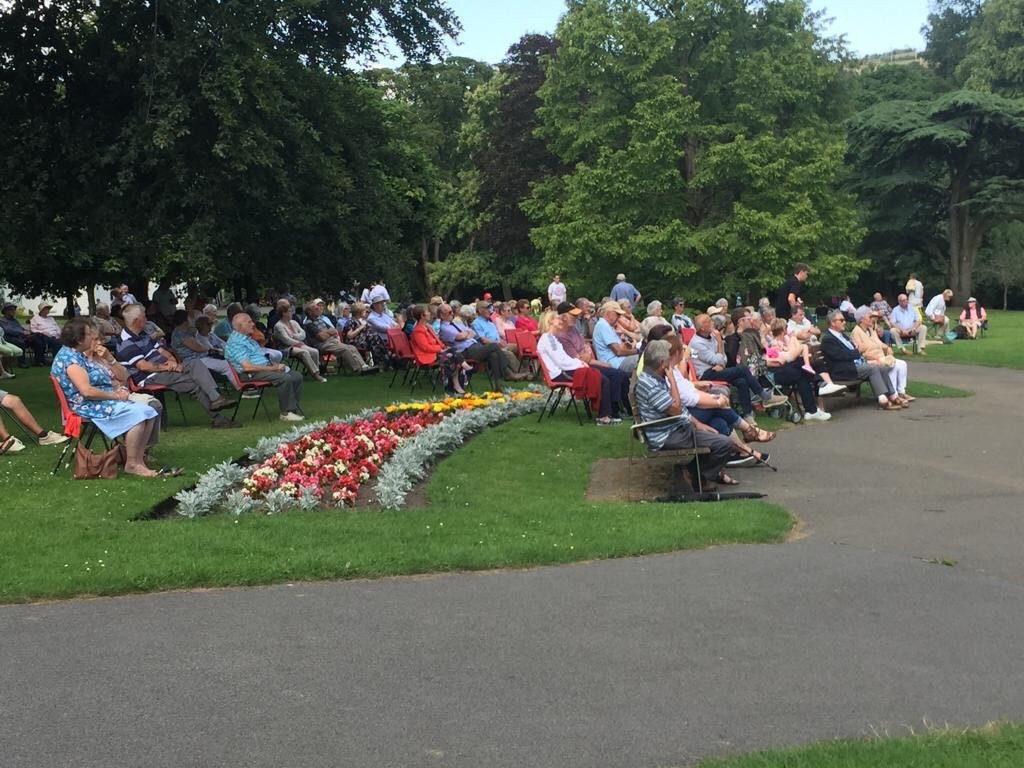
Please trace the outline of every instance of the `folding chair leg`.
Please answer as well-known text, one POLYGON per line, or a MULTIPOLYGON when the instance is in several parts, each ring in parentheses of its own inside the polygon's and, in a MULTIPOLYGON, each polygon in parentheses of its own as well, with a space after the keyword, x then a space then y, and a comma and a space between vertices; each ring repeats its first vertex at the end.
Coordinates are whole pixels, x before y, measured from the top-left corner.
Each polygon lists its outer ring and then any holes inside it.
POLYGON ((555 389, 550 389, 548 397, 545 402, 543 407, 540 412, 538 423, 540 423, 543 419, 555 394, 555 389))
POLYGON ((183 404, 181 397, 181 394, 175 391, 177 402, 182 418, 183 426, 187 426, 188 424, 183 404))
POLYGON ((55 476, 61 468, 68 450, 74 442, 76 447, 79 441, 68 440, 64 443, 63 448, 53 469, 51 475, 55 476))
POLYGON ((388 386, 389 389, 393 387, 398 376, 399 368, 395 365, 393 376, 391 381, 388 386))
POLYGON ((571 393, 570 396, 570 402, 572 406, 580 426, 583 424, 579 411, 577 404, 576 399, 571 393))
POLYGON ((30 441, 38 442, 38 436, 31 433, 31 431, 23 424, 15 416, 9 409, 0 406, 0 411, 7 415, 27 438, 30 441))

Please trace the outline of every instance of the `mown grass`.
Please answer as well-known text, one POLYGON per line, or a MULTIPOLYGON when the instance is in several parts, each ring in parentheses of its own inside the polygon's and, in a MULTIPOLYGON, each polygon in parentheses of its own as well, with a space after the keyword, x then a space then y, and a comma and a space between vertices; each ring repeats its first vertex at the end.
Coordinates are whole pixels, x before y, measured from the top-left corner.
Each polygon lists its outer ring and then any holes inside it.
MULTIPOLYGON (((991 310, 988 314, 989 320, 989 330, 985 337, 973 340, 961 339, 947 345, 930 342, 925 351, 926 355, 910 358, 915 362, 946 362, 995 367, 1024 368, 1024 348, 1021 344, 1021 340, 1024 336, 1024 312, 991 310)), ((950 308, 949 317, 959 318, 960 308, 950 308)))
POLYGON ((920 398, 959 398, 970 397, 973 393, 969 391, 936 383, 923 381, 907 381, 907 392, 912 396, 920 398))
MULTIPOLYGON (((66 470, 56 478, 49 476, 58 450, 31 445, 22 454, 0 457, 0 602, 190 587, 258 584, 278 581, 367 577, 464 569, 529 566, 700 547, 729 542, 779 541, 792 526, 789 514, 770 502, 750 501, 705 505, 595 503, 583 500, 591 465, 596 458, 624 456, 630 448, 627 428, 578 427, 569 415, 538 425, 530 416, 491 430, 442 463, 428 485, 429 508, 396 512, 363 510, 299 512, 273 517, 137 520, 139 516, 192 481, 213 463, 238 456, 261 435, 282 431, 289 426, 260 416, 240 430, 210 430, 197 404, 185 402, 191 427, 181 428, 175 404, 170 403, 172 424, 156 451, 162 463, 183 466, 189 474, 173 480, 122 477, 115 481, 73 481, 66 470)), ((303 403, 310 418, 324 418, 402 398, 406 391, 385 389, 386 380, 375 378, 332 379, 328 384, 307 384, 303 403)), ((45 426, 57 426, 56 408, 45 368, 20 371, 5 387, 23 398, 45 426)), ((252 401, 243 401, 247 420, 252 401)), ((269 406, 276 419, 276 401, 269 406)))
POLYGON ((790 750, 769 751, 723 759, 711 759, 700 762, 697 768, 1018 768, 1024 764, 1024 726, 1013 724, 993 724, 980 729, 935 731, 903 738, 889 738, 858 740, 838 740, 790 750))

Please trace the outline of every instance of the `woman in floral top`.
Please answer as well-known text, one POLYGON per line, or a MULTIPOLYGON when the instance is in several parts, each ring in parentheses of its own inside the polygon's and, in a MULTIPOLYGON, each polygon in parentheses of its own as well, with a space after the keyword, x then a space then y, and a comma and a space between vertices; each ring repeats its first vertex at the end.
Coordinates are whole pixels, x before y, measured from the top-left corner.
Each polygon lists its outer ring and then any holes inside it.
POLYGON ((147 447, 156 442, 159 432, 159 413, 146 403, 133 401, 128 390, 119 384, 115 384, 112 358, 99 341, 98 333, 88 318, 74 318, 65 325, 61 334, 62 347, 56 354, 51 369, 52 375, 56 378, 72 413, 90 419, 110 440, 124 435, 126 454, 125 472, 129 474, 149 477, 160 474, 146 465, 145 454, 147 447))

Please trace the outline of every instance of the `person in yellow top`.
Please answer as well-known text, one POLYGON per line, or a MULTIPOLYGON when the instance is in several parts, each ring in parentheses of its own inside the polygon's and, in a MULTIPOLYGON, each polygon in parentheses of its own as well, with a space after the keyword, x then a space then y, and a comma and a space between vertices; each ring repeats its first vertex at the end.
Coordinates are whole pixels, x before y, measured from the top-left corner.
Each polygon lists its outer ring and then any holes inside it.
POLYGON ((910 273, 908 280, 905 286, 905 290, 908 296, 909 304, 915 309, 922 320, 924 319, 923 312, 924 298, 924 286, 917 278, 915 273, 910 273))
POLYGON ((867 362, 880 366, 888 377, 893 388, 897 393, 895 398, 899 404, 906 406, 915 399, 906 392, 908 369, 906 361, 895 358, 892 349, 880 340, 875 327, 877 313, 873 312, 866 306, 859 306, 854 314, 857 325, 850 334, 852 342, 867 362))

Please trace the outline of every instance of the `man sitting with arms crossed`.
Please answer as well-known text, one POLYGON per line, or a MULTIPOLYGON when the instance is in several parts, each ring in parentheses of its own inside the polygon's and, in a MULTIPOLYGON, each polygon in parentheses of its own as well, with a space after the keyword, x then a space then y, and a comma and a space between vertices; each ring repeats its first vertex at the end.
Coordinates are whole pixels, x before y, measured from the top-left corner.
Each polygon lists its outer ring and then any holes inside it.
POLYGON ((847 381, 868 381, 877 399, 879 409, 887 410, 902 410, 904 406, 899 401, 884 368, 866 361, 845 332, 845 315, 839 310, 833 310, 828 313, 829 331, 823 335, 821 347, 822 353, 828 364, 832 378, 847 381))
POLYGON ((822 331, 811 323, 806 316, 804 305, 798 305, 792 309, 792 316, 787 322, 787 333, 803 342, 813 344, 817 343, 822 331))
POLYGON ((904 346, 908 340, 917 339, 918 354, 925 355, 924 348, 926 341, 927 329, 922 323, 918 312, 909 302, 909 297, 905 292, 898 295, 898 305, 891 310, 889 317, 894 344, 900 352, 905 352, 904 346))
POLYGON ((282 421, 294 422, 304 420, 301 410, 300 401, 303 380, 301 374, 290 370, 282 363, 271 363, 257 342, 250 338, 255 326, 252 318, 246 313, 240 313, 232 320, 233 330, 225 346, 225 358, 239 375, 242 381, 265 381, 273 384, 277 391, 282 421))
POLYGON ((608 301, 601 306, 599 314, 600 318, 594 326, 593 337, 594 351, 598 360, 626 373, 631 373, 637 368, 638 358, 638 350, 630 343, 622 341, 619 334, 614 327, 617 319, 626 313, 617 301, 608 301))
MULTIPOLYGON (((671 370, 672 364, 672 348, 669 342, 663 339, 650 342, 645 349, 643 370, 638 374, 635 391, 636 404, 640 422, 659 422, 643 428, 645 439, 652 450, 667 450, 696 447, 707 447, 711 452, 699 458, 704 491, 713 491, 718 488, 710 481, 719 476, 720 472, 735 450, 732 440, 709 427, 697 429, 682 401, 671 370)), ((698 487, 695 475, 697 460, 688 467, 694 489, 698 487)))
POLYGON ((199 359, 180 362, 172 351, 145 333, 146 319, 145 308, 140 304, 128 304, 122 310, 122 319, 125 326, 118 343, 116 357, 128 371, 129 376, 137 385, 156 384, 165 386, 175 391, 192 395, 211 416, 213 428, 231 428, 241 426, 217 412, 235 403, 220 395, 209 370, 199 359))
POLYGON ((740 403, 740 415, 749 422, 753 423, 751 392, 758 393, 765 407, 773 407, 786 402, 786 398, 781 396, 773 396, 770 391, 762 387, 746 365, 737 365, 727 366, 727 361, 724 351, 724 342, 720 334, 714 330, 711 317, 705 313, 695 317, 696 333, 690 343, 691 355, 698 378, 702 380, 718 380, 725 381, 736 387, 740 403))
POLYGON ((304 326, 307 342, 316 348, 322 355, 326 353, 335 355, 343 366, 351 372, 368 373, 378 371, 376 367, 366 364, 356 347, 342 342, 339 337, 339 330, 323 318, 323 305, 314 300, 306 305, 306 321, 304 326))

